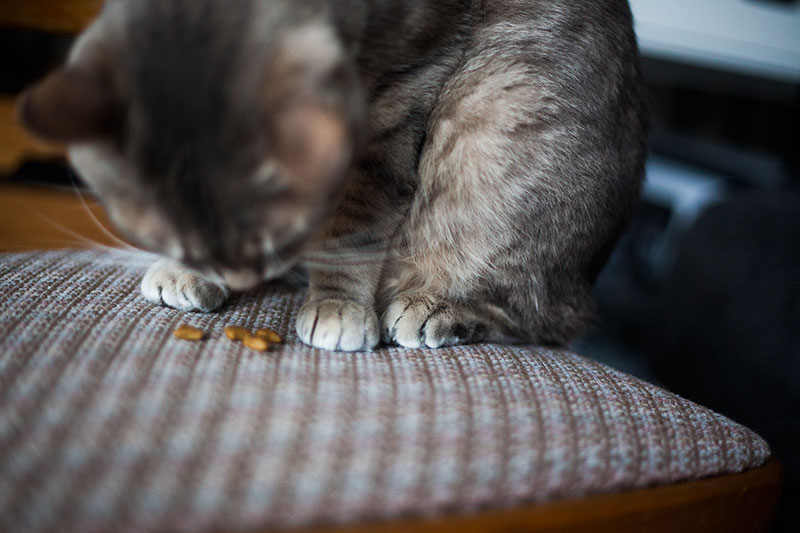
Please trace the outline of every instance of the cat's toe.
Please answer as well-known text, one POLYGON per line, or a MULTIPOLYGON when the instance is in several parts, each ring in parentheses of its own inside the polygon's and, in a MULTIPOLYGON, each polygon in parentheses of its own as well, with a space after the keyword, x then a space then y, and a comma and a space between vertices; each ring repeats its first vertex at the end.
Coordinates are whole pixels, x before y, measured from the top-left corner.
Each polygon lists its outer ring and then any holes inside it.
POLYGON ((420 334, 421 327, 427 314, 428 303, 425 298, 399 297, 390 303, 381 320, 381 334, 383 342, 387 344, 397 344, 410 348, 418 348, 422 346, 422 340, 420 334))
POLYGON ((225 287, 207 279, 171 261, 162 260, 152 265, 143 278, 141 286, 142 292, 146 299, 154 303, 171 307, 184 311, 195 311, 210 312, 217 309, 223 305, 228 296, 228 292, 225 287))
POLYGON ((437 348, 461 344, 475 340, 475 334, 480 328, 476 325, 469 325, 472 321, 463 317, 457 308, 438 298, 427 296, 404 296, 398 298, 391 303, 382 319, 382 340, 388 344, 394 343, 407 348, 437 348))
POLYGON ((312 346, 329 350, 342 351, 361 351, 374 349, 378 345, 379 337, 377 318, 373 310, 351 300, 328 299, 319 301, 308 302, 299 310, 296 326, 298 335, 301 341, 312 346))

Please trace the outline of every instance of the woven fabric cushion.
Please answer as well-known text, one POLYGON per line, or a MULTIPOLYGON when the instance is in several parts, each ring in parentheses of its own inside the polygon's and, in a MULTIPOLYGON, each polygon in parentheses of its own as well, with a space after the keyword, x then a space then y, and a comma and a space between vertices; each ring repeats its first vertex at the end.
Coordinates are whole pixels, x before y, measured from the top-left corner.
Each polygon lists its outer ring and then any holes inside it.
POLYGON ((760 437, 720 415, 632 377, 568 352, 533 347, 481 345, 432 351, 385 348, 372 353, 333 353, 298 345, 292 325, 303 295, 287 285, 274 284, 236 297, 218 314, 186 314, 144 302, 137 288, 145 267, 141 257, 107 252, 52 252, 0 256, 0 530, 28 531, 49 528, 80 531, 134 529, 242 529, 338 522, 504 506, 650 486, 740 471, 763 464, 770 451, 760 437), (267 353, 258 353, 226 339, 222 329, 228 324, 275 328, 289 342, 267 353), (211 338, 196 343, 174 339, 172 332, 183 321, 204 328, 211 338))

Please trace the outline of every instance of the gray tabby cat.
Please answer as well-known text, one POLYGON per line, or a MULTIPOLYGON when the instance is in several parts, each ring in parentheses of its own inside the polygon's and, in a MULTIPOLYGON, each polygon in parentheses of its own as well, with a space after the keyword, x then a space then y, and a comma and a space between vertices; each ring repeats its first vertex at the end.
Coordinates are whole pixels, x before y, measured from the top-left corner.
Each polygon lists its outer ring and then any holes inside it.
POLYGON ((148 271, 141 286, 147 299, 180 309, 210 311, 222 305, 230 290, 245 290, 302 262, 311 276, 307 299, 296 321, 300 340, 321 348, 350 351, 373 349, 381 340, 409 347, 438 347, 478 341, 564 344, 586 327, 592 316, 591 286, 631 212, 639 190, 645 154, 645 124, 636 44, 627 0, 238 0, 109 0, 97 21, 79 38, 65 67, 44 80, 20 101, 21 116, 41 136, 69 143, 72 163, 105 202, 114 220, 137 242, 166 256, 148 271))

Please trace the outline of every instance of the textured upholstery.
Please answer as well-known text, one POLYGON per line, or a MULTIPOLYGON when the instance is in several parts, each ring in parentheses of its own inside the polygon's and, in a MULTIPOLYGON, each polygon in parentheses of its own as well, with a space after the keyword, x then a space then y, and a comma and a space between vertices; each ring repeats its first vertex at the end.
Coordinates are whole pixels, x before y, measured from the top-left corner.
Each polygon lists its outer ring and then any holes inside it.
POLYGON ((220 314, 188 314, 147 304, 137 292, 144 265, 141 257, 103 252, 51 252, 0 256, 0 530, 31 531, 55 526, 60 530, 86 531, 125 528, 234 530, 495 507, 649 486, 739 471, 763 464, 770 451, 758 436, 718 414, 641 381, 571 353, 538 348, 483 345, 433 351, 386 348, 373 353, 343 354, 312 349, 298 344, 291 326, 302 295, 289 286, 276 284, 235 298, 220 314), (263 355, 226 339, 222 331, 226 324, 274 328, 286 336, 288 344, 263 355), (183 321, 206 329, 211 338, 195 343, 174 339, 171 331, 183 321))

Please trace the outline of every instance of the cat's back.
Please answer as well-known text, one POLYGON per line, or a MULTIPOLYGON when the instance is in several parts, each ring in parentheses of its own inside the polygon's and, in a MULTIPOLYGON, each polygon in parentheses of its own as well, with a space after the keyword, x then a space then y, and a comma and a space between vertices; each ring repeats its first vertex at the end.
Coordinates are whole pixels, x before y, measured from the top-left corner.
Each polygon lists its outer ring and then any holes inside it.
POLYGON ((628 0, 595 0, 591 2, 574 2, 567 0, 483 0, 473 7, 475 25, 474 44, 502 56, 515 55, 518 60, 532 64, 541 64, 554 70, 563 69, 573 73, 592 68, 595 75, 601 75, 611 67, 613 74, 619 66, 631 66, 637 63, 638 54, 631 13, 628 0))
POLYGON ((554 35, 571 33, 576 35, 582 33, 588 24, 596 30, 605 27, 626 33, 631 21, 631 13, 628 0, 595 0, 591 2, 576 2, 568 0, 479 0, 471 3, 471 8, 478 18, 489 25, 499 23, 523 24, 533 29, 547 29, 554 35))
POLYGON ((630 204, 638 191, 646 147, 647 117, 646 100, 633 19, 628 0, 594 0, 590 2, 576 2, 569 0, 482 0, 475 6, 477 18, 471 48, 467 53, 467 61, 474 61, 477 70, 488 71, 499 64, 498 71, 522 73, 518 78, 527 87, 521 91, 529 95, 528 111, 541 118, 540 126, 546 123, 562 131, 573 130, 561 141, 581 144, 596 166, 620 182, 628 183, 625 204, 630 204))

